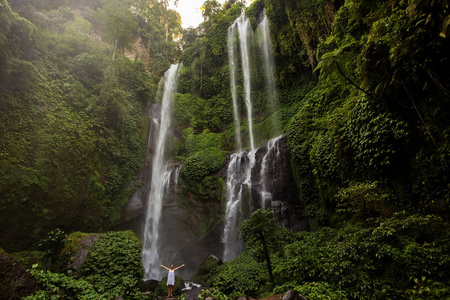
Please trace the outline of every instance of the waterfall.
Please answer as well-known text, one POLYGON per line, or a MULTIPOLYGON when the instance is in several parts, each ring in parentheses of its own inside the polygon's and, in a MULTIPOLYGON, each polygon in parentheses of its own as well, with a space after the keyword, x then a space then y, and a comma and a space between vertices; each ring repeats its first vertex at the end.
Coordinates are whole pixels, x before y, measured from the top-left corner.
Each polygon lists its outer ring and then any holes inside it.
POLYGON ((167 190, 170 183, 171 174, 173 169, 168 166, 166 159, 166 153, 171 152, 166 148, 171 134, 170 129, 172 111, 171 113, 172 99, 174 96, 176 85, 178 69, 178 65, 172 65, 166 73, 159 86, 164 85, 164 89, 162 97, 160 119, 157 125, 157 136, 154 145, 150 190, 148 194, 146 215, 143 240, 143 249, 142 258, 145 271, 145 279, 156 278, 160 278, 160 262, 158 245, 159 233, 159 225, 161 214, 164 194, 167 190))
POLYGON ((229 261, 235 258, 242 252, 243 246, 238 237, 238 229, 243 217, 242 209, 244 197, 245 190, 251 191, 251 172, 255 164, 255 146, 253 128, 253 117, 251 95, 251 82, 250 67, 249 46, 250 24, 249 19, 243 14, 228 28, 228 46, 230 70, 231 91, 233 102, 237 148, 240 152, 231 155, 227 173, 227 191, 226 200, 225 223, 222 237, 222 241, 224 245, 224 260, 229 261), (242 146, 240 131, 240 121, 239 108, 236 90, 236 67, 237 63, 236 54, 237 42, 236 36, 238 34, 243 77, 244 93, 244 100, 247 111, 249 142, 249 152, 244 152, 240 151, 242 146))
POLYGON ((242 66, 242 70, 244 77, 244 98, 247 110, 247 114, 250 146, 251 151, 255 150, 253 131, 253 116, 252 112, 251 91, 250 61, 249 56, 249 47, 248 42, 250 31, 250 22, 248 18, 243 14, 234 22, 233 26, 237 26, 239 37, 242 66))
POLYGON ((281 133, 281 123, 279 118, 276 113, 277 109, 277 96, 275 74, 275 65, 272 50, 271 38, 270 34, 269 21, 266 15, 264 9, 262 20, 257 28, 257 34, 260 46, 260 50, 262 54, 265 79, 265 81, 268 99, 270 111, 272 115, 272 132, 274 135, 281 133))
POLYGON ((249 181, 250 172, 243 174, 241 169, 251 169, 247 167, 249 163, 247 154, 243 152, 231 154, 229 165, 228 165, 226 186, 227 190, 226 199, 226 214, 224 230, 222 238, 222 242, 224 245, 224 253, 223 257, 224 261, 230 261, 237 257, 241 252, 243 248, 242 242, 239 239, 238 229, 241 221, 242 221, 242 210, 241 210, 243 194, 246 182, 249 181))
POLYGON ((282 139, 283 135, 280 136, 269 141, 267 145, 267 151, 262 160, 260 174, 261 191, 260 189, 261 197, 261 208, 266 209, 267 202, 272 201, 273 196, 271 191, 273 190, 273 182, 274 176, 271 176, 272 180, 270 183, 268 180, 268 174, 276 174, 276 170, 277 166, 275 163, 280 161, 281 151, 280 152, 279 141, 282 139))
POLYGON ((174 171, 175 171, 174 177, 173 182, 174 180, 174 186, 175 190, 178 184, 179 176, 181 169, 181 165, 176 167, 175 167, 174 171))
POLYGON ((240 130, 240 118, 238 102, 237 98, 236 85, 236 64, 237 64, 235 56, 235 45, 234 45, 236 37, 236 27, 231 25, 228 29, 228 34, 227 39, 229 59, 230 71, 230 85, 233 104, 233 110, 235 125, 235 132, 236 148, 240 150, 242 147, 241 135, 240 130))

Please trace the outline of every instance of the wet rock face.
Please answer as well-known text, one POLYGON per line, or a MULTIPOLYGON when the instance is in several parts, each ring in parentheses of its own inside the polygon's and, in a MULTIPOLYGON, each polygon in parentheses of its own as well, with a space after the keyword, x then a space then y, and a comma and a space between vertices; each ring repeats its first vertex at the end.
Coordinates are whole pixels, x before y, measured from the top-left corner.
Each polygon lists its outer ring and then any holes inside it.
POLYGON ((160 257, 163 265, 169 265, 173 263, 175 267, 185 263, 185 267, 176 270, 176 274, 183 278, 187 279, 191 277, 193 273, 197 271, 199 265, 211 254, 221 257, 223 252, 223 246, 221 242, 221 236, 222 230, 221 226, 216 226, 212 228, 206 234, 204 231, 210 219, 219 218, 222 209, 220 199, 208 202, 200 201, 189 195, 184 195, 180 193, 181 187, 176 188, 171 188, 169 194, 166 195, 163 208, 160 225, 160 257))
MULTIPOLYGON (((224 247, 222 242, 223 234, 223 217, 225 213, 225 195, 208 199, 199 199, 197 195, 183 191, 180 185, 172 178, 164 197, 162 213, 159 228, 159 256, 162 264, 167 265, 173 264, 177 266, 183 264, 187 266, 177 270, 177 274, 183 278, 190 278, 207 257, 211 254, 223 259, 224 247)), ((290 165, 290 158, 286 144, 286 137, 282 136, 273 141, 268 142, 255 151, 255 164, 251 173, 251 187, 247 186, 242 206, 243 215, 244 219, 249 216, 251 212, 261 207, 272 208, 278 217, 279 223, 294 232, 301 230, 308 230, 308 221, 301 217, 301 208, 298 201, 299 193, 290 165)), ((127 214, 129 221, 116 228, 122 230, 133 229, 142 242, 143 236, 144 217, 149 188, 145 185, 150 181, 151 175, 145 169, 138 179, 141 183, 142 188, 133 196, 127 208, 127 214)), ((223 178, 223 182, 227 182, 227 172, 230 159, 228 158, 221 170, 213 174, 213 178, 223 178)), ((148 157, 145 164, 150 166, 151 146, 149 146, 148 157)), ((242 160, 241 164, 248 163, 242 160)), ((244 154, 243 159, 248 159, 244 154)))
POLYGON ((270 141, 259 148, 256 153, 256 161, 255 166, 252 171, 252 211, 262 207, 266 208, 272 208, 278 217, 279 224, 295 232, 309 229, 308 222, 305 218, 302 218, 299 197, 299 192, 290 164, 290 156, 287 148, 285 136, 281 136, 275 142, 270 141))

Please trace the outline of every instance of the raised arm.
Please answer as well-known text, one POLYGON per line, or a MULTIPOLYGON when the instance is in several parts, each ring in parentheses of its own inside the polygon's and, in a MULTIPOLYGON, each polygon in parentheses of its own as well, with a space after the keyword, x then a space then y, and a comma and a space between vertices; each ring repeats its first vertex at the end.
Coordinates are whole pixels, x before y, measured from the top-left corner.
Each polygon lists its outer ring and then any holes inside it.
POLYGON ((180 269, 180 268, 185 266, 183 263, 182 265, 176 268, 173 269, 175 270, 180 269))
POLYGON ((167 267, 163 265, 159 265, 162 267, 169 271, 171 270, 167 267))

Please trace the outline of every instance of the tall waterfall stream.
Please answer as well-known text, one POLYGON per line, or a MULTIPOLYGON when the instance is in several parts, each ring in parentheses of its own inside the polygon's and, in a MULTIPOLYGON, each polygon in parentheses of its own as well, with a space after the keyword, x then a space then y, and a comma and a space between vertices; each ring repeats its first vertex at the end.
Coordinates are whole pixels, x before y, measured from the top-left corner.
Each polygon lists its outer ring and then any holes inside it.
POLYGON ((145 271, 145 279, 156 278, 160 278, 159 233, 159 228, 164 195, 167 191, 170 181, 173 169, 168 166, 167 161, 169 150, 167 145, 171 135, 172 111, 172 102, 176 89, 178 70, 178 65, 172 65, 168 70, 160 83, 160 87, 163 85, 162 106, 159 120, 152 120, 156 123, 157 137, 154 146, 150 189, 148 194, 146 215, 145 220, 142 258, 145 271))
MULTIPOLYGON (((239 238, 238 230, 240 223, 246 216, 243 215, 243 200, 250 197, 252 186, 252 170, 255 166, 256 158, 255 142, 253 128, 253 105, 252 100, 250 54, 249 40, 252 36, 249 19, 243 14, 228 28, 228 48, 230 68, 230 86, 233 103, 236 137, 236 143, 238 147, 238 152, 231 155, 228 167, 226 187, 227 187, 225 221, 222 239, 224 246, 223 260, 228 261, 233 260, 242 252, 243 246, 239 238), (243 76, 244 100, 247 111, 248 131, 248 151, 242 151, 241 128, 240 122, 239 107, 236 89, 236 77, 238 62, 236 55, 238 47, 240 51, 241 65, 243 76)), ((262 22, 258 25, 257 32, 260 43, 260 50, 262 54, 265 78, 271 113, 276 113, 276 87, 274 73, 274 65, 267 17, 264 12, 262 22)), ((262 203, 261 207, 265 208, 266 201, 272 199, 264 173, 268 164, 267 159, 265 159, 261 168, 261 193, 262 203)), ((273 117, 273 128, 278 134, 280 125, 273 117)), ((267 158, 277 141, 273 142, 264 158, 267 158)))

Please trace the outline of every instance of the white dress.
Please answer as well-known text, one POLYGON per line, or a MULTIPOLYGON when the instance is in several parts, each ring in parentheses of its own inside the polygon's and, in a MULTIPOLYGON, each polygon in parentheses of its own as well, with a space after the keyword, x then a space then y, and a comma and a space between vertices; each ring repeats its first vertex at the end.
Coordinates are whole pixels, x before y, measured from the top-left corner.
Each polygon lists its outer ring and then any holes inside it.
POLYGON ((167 285, 172 285, 173 287, 175 278, 174 274, 174 270, 169 270, 167 282, 167 285))

